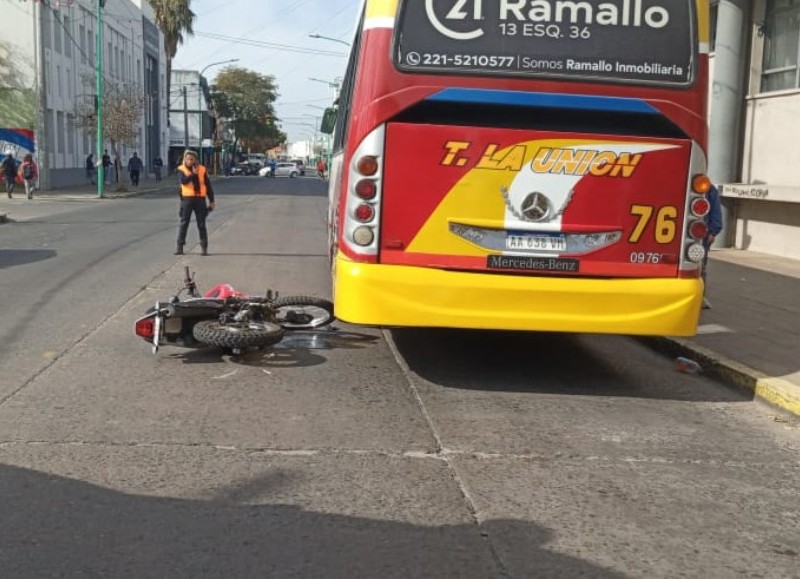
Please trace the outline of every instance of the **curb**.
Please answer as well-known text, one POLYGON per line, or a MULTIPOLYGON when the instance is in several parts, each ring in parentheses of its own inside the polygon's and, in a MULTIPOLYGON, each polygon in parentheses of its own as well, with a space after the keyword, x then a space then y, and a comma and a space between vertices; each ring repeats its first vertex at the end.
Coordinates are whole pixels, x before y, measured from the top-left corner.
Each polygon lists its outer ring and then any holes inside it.
POLYGON ((0 212, 0 223, 3 223, 7 222, 7 214, 4 212, 0 212))
POLYGON ((800 417, 800 386, 783 379, 769 376, 736 361, 727 358, 708 349, 681 338, 652 337, 641 339, 655 349, 672 355, 689 357, 700 363, 703 369, 702 373, 720 380, 739 389, 743 390, 768 403, 800 417))

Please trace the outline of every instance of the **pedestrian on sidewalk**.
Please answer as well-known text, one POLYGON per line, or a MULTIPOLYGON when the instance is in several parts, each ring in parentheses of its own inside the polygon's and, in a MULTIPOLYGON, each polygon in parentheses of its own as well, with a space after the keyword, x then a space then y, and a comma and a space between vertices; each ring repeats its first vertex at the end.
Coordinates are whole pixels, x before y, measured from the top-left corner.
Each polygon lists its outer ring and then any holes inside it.
POLYGON ((156 184, 160 183, 162 176, 162 170, 164 163, 160 156, 157 156, 153 161, 153 167, 156 184))
POLYGON ((93 154, 90 153, 87 157, 85 161, 85 171, 86 177, 90 182, 93 186, 95 183, 94 177, 95 169, 95 163, 93 159, 93 154))
POLYGON ((179 189, 181 200, 179 211, 180 224, 175 255, 182 255, 191 218, 194 212, 203 256, 208 255, 208 237, 206 225, 207 214, 215 208, 214 197, 214 192, 209 179, 206 167, 199 163, 197 153, 192 150, 186 150, 183 156, 183 163, 178 167, 179 189))
POLYGON ((104 153, 102 157, 102 162, 104 177, 104 183, 109 185, 109 177, 111 162, 111 158, 107 150, 104 150, 104 153))
POLYGON ((140 173, 143 168, 143 164, 141 158, 139 158, 137 152, 134 152, 132 157, 128 160, 128 169, 133 187, 138 187, 139 183, 139 179, 140 173))
POLYGON ((704 285, 703 309, 710 309, 711 305, 705 296, 705 292, 707 285, 707 266, 710 249, 716 237, 721 231, 723 226, 721 206, 719 191, 715 185, 712 185, 706 197, 709 203, 709 210, 704 219, 707 226, 707 233, 703 240, 703 245, 705 249, 705 253, 703 259, 701 273, 704 285))
POLYGON ((27 199, 33 199, 33 192, 36 188, 36 184, 39 176, 38 168, 35 162, 34 162, 32 154, 29 153, 24 156, 23 161, 19 168, 18 173, 22 179, 24 184, 27 199))
POLYGON ((13 157, 13 152, 7 149, 2 165, 2 170, 5 180, 7 194, 9 199, 13 197, 13 192, 15 185, 15 181, 17 177, 17 164, 13 157))

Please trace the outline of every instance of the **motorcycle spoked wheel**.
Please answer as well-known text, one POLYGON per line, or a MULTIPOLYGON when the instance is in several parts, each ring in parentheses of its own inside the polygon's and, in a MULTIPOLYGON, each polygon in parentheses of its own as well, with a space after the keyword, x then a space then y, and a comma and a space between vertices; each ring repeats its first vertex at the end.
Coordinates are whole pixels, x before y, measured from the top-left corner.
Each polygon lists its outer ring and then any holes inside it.
POLYGON ((285 329, 314 329, 329 324, 334 321, 333 308, 333 303, 326 299, 309 296, 288 296, 277 298, 273 304, 276 314, 276 321, 285 329))
POLYGON ((244 350, 248 348, 259 348, 271 345, 280 341, 284 334, 284 329, 279 325, 269 322, 240 322, 222 323, 217 320, 206 320, 195 323, 193 330, 193 335, 196 340, 204 344, 232 350, 244 350))

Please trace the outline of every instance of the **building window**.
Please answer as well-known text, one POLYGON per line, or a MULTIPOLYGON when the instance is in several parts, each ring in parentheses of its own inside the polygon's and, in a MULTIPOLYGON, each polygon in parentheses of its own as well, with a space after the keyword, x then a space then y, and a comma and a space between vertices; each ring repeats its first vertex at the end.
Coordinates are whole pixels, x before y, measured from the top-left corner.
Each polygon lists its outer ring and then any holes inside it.
POLYGON ((63 26, 65 34, 64 43, 64 55, 69 58, 73 57, 72 56, 72 33, 70 25, 70 21, 69 17, 65 15, 63 18, 63 26))
POLYGON ((70 156, 74 154, 75 128, 75 123, 74 116, 68 112, 66 115, 66 153, 70 156))
POLYGON ((62 30, 62 25, 57 15, 53 12, 51 16, 53 20, 54 44, 54 50, 61 55, 63 47, 62 30))
POLYGON ((81 60, 82 64, 87 64, 86 51, 86 46, 85 29, 82 23, 79 27, 79 41, 81 56, 81 60))
POLYGON ((798 88, 800 81, 798 77, 798 57, 800 53, 800 0, 768 0, 765 20, 763 24, 764 42, 764 54, 761 89, 764 92, 798 88))
POLYGON ((57 112, 56 116, 56 120, 57 142, 57 152, 61 154, 65 154, 65 145, 64 116, 63 112, 57 112))

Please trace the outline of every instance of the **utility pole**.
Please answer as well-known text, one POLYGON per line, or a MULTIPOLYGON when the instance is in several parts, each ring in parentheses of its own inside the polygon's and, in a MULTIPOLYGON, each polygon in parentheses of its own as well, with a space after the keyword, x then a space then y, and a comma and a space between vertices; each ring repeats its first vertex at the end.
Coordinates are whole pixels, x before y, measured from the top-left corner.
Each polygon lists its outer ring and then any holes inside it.
POLYGON ((95 102, 96 106, 97 135, 96 156, 96 161, 98 169, 97 174, 97 193, 99 198, 104 198, 104 185, 105 181, 104 168, 102 161, 103 147, 103 68, 102 63, 103 33, 102 10, 106 0, 97 0, 97 21, 96 25, 97 29, 96 64, 96 91, 97 93, 95 102))
POLYGON ((184 149, 187 150, 189 149, 189 135, 188 112, 188 106, 187 87, 184 85, 182 88, 183 103, 184 115, 184 149))

